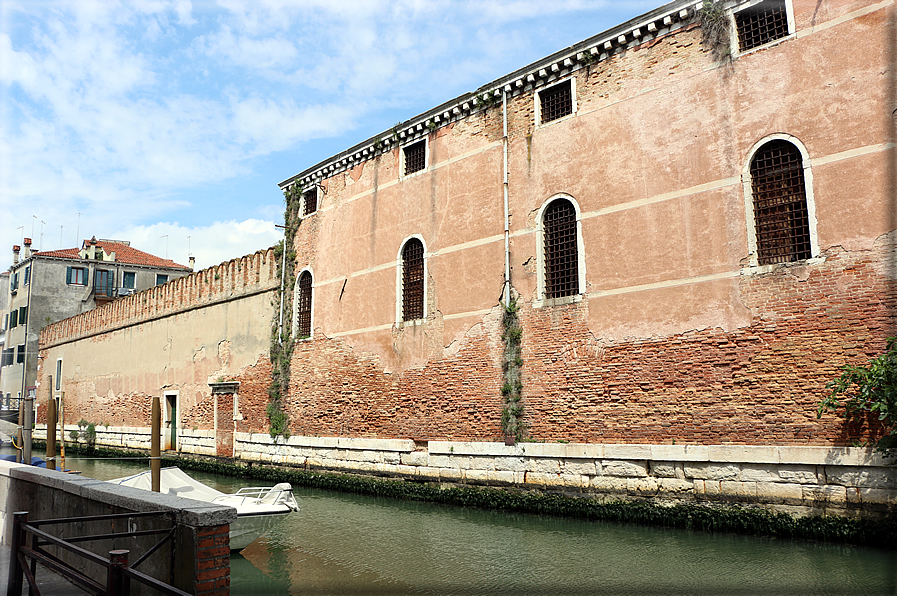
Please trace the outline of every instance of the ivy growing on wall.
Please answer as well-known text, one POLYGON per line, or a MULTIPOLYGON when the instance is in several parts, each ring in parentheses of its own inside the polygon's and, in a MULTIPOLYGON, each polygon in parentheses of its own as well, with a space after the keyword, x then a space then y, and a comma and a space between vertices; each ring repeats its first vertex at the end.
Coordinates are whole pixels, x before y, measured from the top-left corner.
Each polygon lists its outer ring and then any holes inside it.
POLYGON ((505 306, 502 320, 503 362, 503 383, 501 391, 504 400, 501 421, 501 430, 506 439, 512 438, 517 441, 522 439, 526 430, 522 418, 524 408, 521 402, 522 390, 521 370, 523 363, 521 352, 522 329, 517 314, 519 308, 515 296, 505 306))
POLYGON ((715 61, 731 60, 731 25, 729 17, 720 0, 704 0, 701 8, 697 10, 702 33, 701 44, 708 48, 715 61))
POLYGON ((269 422, 269 432, 272 437, 280 436, 289 437, 289 417, 284 407, 284 399, 289 394, 290 376, 290 365, 293 347, 292 326, 292 310, 295 276, 295 266, 296 254, 293 242, 301 221, 299 211, 301 204, 302 190, 298 184, 293 184, 285 190, 286 207, 284 218, 285 232, 283 240, 275 246, 274 256, 277 263, 277 276, 283 280, 274 297, 275 314, 271 334, 270 357, 272 365, 272 379, 269 388, 269 401, 266 411, 269 422), (281 313, 281 304, 283 304, 282 325, 280 325, 281 313))

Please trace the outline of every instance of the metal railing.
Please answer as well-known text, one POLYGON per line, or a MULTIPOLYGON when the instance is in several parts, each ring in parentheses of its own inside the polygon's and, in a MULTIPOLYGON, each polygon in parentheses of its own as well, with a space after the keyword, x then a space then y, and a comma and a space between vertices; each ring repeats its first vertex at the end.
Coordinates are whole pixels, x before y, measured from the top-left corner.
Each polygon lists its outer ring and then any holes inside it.
POLYGON ((8 584, 9 594, 18 596, 22 592, 23 580, 27 580, 31 594, 41 596, 35 577, 38 563, 56 573, 87 593, 99 596, 128 596, 131 592, 131 580, 135 581, 163 594, 171 596, 190 596, 185 592, 135 569, 166 543, 170 542, 169 582, 173 582, 175 562, 174 539, 176 528, 173 515, 169 512, 152 512, 115 514, 45 520, 29 522, 27 512, 14 512, 14 523, 11 548, 8 584), (170 518, 171 528, 135 530, 62 538, 53 535, 41 529, 42 526, 123 519, 127 519, 130 527, 132 518, 143 518, 152 516, 170 518), (133 563, 129 563, 129 551, 117 549, 108 551, 108 558, 80 547, 74 543, 126 537, 150 536, 164 535, 160 541, 150 548, 133 563), (51 546, 106 569, 105 582, 89 577, 56 554, 49 552, 46 546, 51 546))

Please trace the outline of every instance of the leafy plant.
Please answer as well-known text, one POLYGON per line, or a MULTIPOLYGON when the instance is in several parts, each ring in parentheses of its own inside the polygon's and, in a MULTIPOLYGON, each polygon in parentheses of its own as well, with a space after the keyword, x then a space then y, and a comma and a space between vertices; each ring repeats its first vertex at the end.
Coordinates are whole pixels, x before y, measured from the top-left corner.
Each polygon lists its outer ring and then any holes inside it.
POLYGON ((876 444, 875 449, 892 458, 897 458, 897 337, 887 338, 886 353, 871 360, 867 366, 859 366, 847 365, 842 368, 842 374, 836 379, 827 384, 826 388, 832 392, 818 404, 817 419, 825 412, 839 413, 846 421, 865 422, 869 415, 876 416, 887 432, 876 444))
POLYGON ((522 331, 517 314, 519 307, 513 297, 505 307, 502 320, 503 331, 502 340, 504 344, 503 359, 503 383, 501 391, 504 401, 501 418, 501 429, 504 436, 519 441, 524 438, 526 426, 521 419, 525 408, 521 402, 523 385, 521 379, 520 372, 523 362, 521 355, 521 349, 522 331))
POLYGON ((731 60, 731 26, 729 17, 720 0, 704 0, 701 8, 697 10, 702 33, 701 43, 709 49, 715 61, 731 60))

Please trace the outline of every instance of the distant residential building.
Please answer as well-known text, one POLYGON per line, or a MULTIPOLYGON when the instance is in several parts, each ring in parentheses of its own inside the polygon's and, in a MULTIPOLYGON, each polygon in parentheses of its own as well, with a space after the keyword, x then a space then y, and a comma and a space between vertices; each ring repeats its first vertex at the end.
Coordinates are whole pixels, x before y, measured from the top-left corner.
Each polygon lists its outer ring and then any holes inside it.
POLYGON ((92 309, 133 292, 152 287, 191 273, 191 267, 132 248, 129 242, 117 240, 98 240, 94 237, 83 242, 81 247, 50 251, 31 251, 31 238, 24 239, 24 252, 20 261, 21 246, 13 246, 13 263, 6 275, 0 305, 3 348, 0 366, 0 400, 5 405, 26 394, 27 388, 36 385, 38 334, 47 325, 92 309))

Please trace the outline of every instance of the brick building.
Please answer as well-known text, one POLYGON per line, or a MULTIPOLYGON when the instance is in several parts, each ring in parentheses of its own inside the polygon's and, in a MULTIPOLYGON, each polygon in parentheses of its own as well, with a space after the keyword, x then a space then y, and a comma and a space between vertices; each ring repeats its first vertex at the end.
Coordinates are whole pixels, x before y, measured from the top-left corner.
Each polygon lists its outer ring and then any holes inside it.
POLYGON ((535 440, 598 443, 659 443, 817 445, 845 444, 849 439, 836 417, 816 418, 816 405, 841 366, 879 354, 894 331, 895 132, 895 3, 858 0, 722 2, 730 39, 703 43, 699 1, 675 1, 445 103, 282 181, 295 213, 294 347, 287 409, 293 433, 302 435, 457 440, 501 440, 505 393, 519 396, 526 436, 535 440), (517 298, 521 360, 509 387, 503 303, 517 298))
POLYGON ((37 353, 40 330, 50 324, 93 309, 116 299, 190 273, 192 268, 139 250, 120 240, 98 240, 94 236, 79 248, 32 252, 30 237, 24 240, 24 255, 18 245, 13 247, 13 261, 4 290, 8 290, 0 314, 6 338, 0 365, 0 409, 18 410, 18 399, 37 384, 37 353))
POLYGON ((66 393, 63 420, 72 430, 79 417, 97 424, 97 444, 149 447, 149 398, 163 397, 166 449, 437 482, 468 482, 674 499, 741 501, 819 509, 892 508, 897 501, 897 475, 869 450, 845 446, 877 437, 877 426, 845 427, 836 416, 816 417, 816 406, 842 365, 878 356, 895 330, 897 11, 894 0, 746 0, 723 2, 716 22, 729 37, 705 40, 699 2, 677 0, 532 64, 379 134, 282 182, 288 208, 285 255, 296 255, 282 276, 274 249, 242 257, 51 325, 41 332, 41 397, 66 393), (289 438, 271 439, 267 405, 275 369, 269 356, 282 317, 292 343, 281 407, 289 417, 289 438), (512 437, 533 442, 504 445, 512 437))

